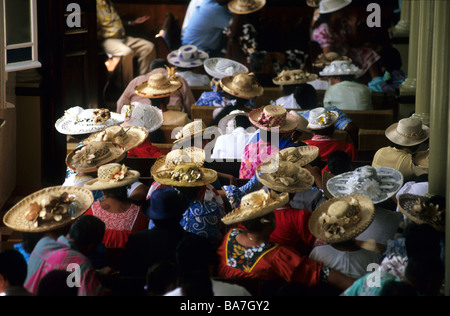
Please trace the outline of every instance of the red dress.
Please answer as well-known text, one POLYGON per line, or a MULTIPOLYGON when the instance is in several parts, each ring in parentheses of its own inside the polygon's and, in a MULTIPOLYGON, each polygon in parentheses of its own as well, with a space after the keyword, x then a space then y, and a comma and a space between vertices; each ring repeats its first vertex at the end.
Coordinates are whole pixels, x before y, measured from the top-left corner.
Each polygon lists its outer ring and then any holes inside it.
POLYGON ((130 207, 126 212, 120 213, 112 213, 102 209, 100 201, 95 201, 85 215, 93 215, 101 219, 105 223, 106 227, 105 233, 103 241, 106 248, 115 247, 124 247, 128 240, 128 236, 132 233, 143 230, 148 229, 149 220, 141 211, 140 206, 133 204, 130 207))
POLYGON ((350 157, 352 161, 357 160, 357 152, 355 148, 354 144, 341 140, 337 140, 327 136, 313 135, 315 136, 311 139, 303 141, 310 146, 315 146, 319 148, 319 152, 322 161, 327 161, 330 154, 336 151, 343 151, 347 153, 350 157))
POLYGON ((159 148, 153 145, 152 144, 149 139, 146 139, 142 144, 128 151, 127 156, 128 157, 159 158, 162 154, 159 149, 159 148))
POLYGON ((311 287, 318 285, 320 281, 320 276, 322 263, 313 260, 306 256, 300 255, 295 249, 270 242, 264 243, 255 247, 245 247, 241 245, 236 241, 236 236, 243 231, 239 229, 231 229, 225 237, 223 242, 218 251, 218 276, 225 278, 241 278, 265 280, 283 280, 287 282, 296 282, 311 287))

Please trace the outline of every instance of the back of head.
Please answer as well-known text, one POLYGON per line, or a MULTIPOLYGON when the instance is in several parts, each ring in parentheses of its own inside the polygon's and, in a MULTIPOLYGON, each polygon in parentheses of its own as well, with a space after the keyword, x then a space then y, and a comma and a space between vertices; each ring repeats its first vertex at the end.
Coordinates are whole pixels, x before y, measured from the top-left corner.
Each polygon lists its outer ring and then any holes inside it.
POLYGON ((411 224, 406 228, 405 235, 405 245, 406 251, 408 258, 418 255, 440 256, 441 250, 441 244, 440 246, 441 238, 439 232, 434 229, 431 225, 427 224, 411 224))
POLYGON ((5 250, 0 253, 0 275, 9 282, 10 286, 23 286, 27 276, 27 263, 25 259, 21 253, 16 250, 5 250))
POLYGON ((242 128, 246 129, 253 126, 247 116, 239 115, 235 117, 236 128, 237 127, 244 127, 242 128))
POLYGON ((78 288, 75 286, 69 287, 68 282, 71 273, 65 270, 52 270, 45 275, 40 281, 36 295, 39 296, 78 296, 78 288))
POLYGON ((214 292, 213 292, 211 279, 209 275, 206 271, 202 270, 195 270, 188 276, 184 279, 182 284, 181 289, 183 296, 214 296, 214 292))
POLYGON ((153 69, 161 68, 170 67, 170 65, 167 60, 163 59, 155 59, 151 62, 150 69, 151 70, 155 70, 153 69))
POLYGON ((343 173, 348 172, 352 170, 352 161, 350 156, 344 151, 335 151, 329 155, 327 163, 328 167, 330 171, 333 175, 339 175, 343 173))
POLYGON ((263 71, 264 67, 268 62, 269 60, 269 56, 267 52, 265 51, 257 51, 250 55, 250 67, 252 72, 259 73, 263 71))
POLYGON ((422 295, 433 296, 438 295, 440 288, 441 288, 445 273, 444 269, 444 265, 439 257, 426 254, 419 254, 408 258, 408 262, 405 271, 405 276, 417 289, 422 295))
POLYGON ((381 290, 379 294, 379 296, 417 296, 417 292, 415 288, 409 284, 405 282, 402 282, 394 280, 390 280, 383 285, 381 290))
POLYGON ((317 92, 315 88, 311 85, 306 83, 304 84, 297 85, 297 86, 293 93, 297 103, 298 104, 303 108, 301 109, 313 109, 317 107, 318 105, 317 92))
POLYGON ((382 49, 382 50, 380 54, 380 60, 381 64, 385 67, 387 71, 391 72, 395 70, 400 70, 402 66, 402 61, 401 56, 398 50, 392 46, 387 46, 382 49))
POLYGON ((69 232, 69 237, 75 242, 78 247, 82 248, 92 246, 96 247, 102 242, 104 235, 106 226, 104 222, 96 216, 88 215, 83 215, 73 224, 69 232))
POLYGON ((162 261, 152 265, 147 271, 146 280, 146 289, 149 296, 162 296, 176 287, 178 283, 178 272, 176 264, 170 261, 162 261))

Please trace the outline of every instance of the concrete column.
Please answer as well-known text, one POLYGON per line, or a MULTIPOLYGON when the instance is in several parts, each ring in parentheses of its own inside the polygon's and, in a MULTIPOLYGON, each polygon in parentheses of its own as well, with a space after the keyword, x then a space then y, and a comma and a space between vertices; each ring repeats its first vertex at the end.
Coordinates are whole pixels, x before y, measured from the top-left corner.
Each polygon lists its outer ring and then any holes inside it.
POLYGON ((399 22, 395 26, 393 30, 393 33, 394 37, 404 37, 409 36, 410 30, 410 18, 411 4, 411 0, 401 0, 401 7, 400 18, 399 22))

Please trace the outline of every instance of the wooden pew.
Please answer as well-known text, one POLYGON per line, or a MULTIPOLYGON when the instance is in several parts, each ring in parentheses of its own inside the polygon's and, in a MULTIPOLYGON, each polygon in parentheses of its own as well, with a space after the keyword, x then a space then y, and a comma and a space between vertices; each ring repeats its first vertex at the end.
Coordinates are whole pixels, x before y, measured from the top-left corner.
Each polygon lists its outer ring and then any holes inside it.
POLYGON ((363 111, 349 110, 343 110, 344 113, 348 115, 351 120, 361 129, 377 129, 384 130, 392 124, 394 123, 394 109, 386 109, 384 110, 367 110, 363 111))

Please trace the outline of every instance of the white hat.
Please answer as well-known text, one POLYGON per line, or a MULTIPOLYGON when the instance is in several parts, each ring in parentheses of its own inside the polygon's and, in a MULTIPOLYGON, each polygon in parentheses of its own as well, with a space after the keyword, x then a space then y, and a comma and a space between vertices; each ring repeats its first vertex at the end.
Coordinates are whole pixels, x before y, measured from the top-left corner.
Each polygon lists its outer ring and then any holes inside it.
POLYGON ((352 3, 352 0, 321 0, 320 2, 319 9, 319 13, 321 14, 325 14, 334 12, 339 10, 347 6, 352 3))
POLYGON ((169 63, 175 66, 185 68, 193 68, 201 66, 204 62, 209 56, 205 51, 199 50, 196 46, 192 45, 185 45, 174 51, 168 54, 167 59, 169 63))
POLYGON ((307 128, 311 130, 317 130, 326 128, 335 124, 339 116, 338 112, 336 111, 331 111, 326 109, 322 107, 319 107, 314 109, 310 110, 308 120, 308 124, 307 128))
POLYGON ((224 58, 210 58, 205 60, 204 64, 204 68, 207 74, 214 78, 221 79, 228 76, 234 76, 240 73, 248 73, 249 69, 244 65, 233 60, 224 58))
POLYGON ((321 75, 319 76, 332 76, 353 75, 358 76, 363 71, 355 65, 353 64, 352 64, 350 60, 339 60, 337 61, 333 61, 330 65, 325 67, 319 74, 321 75))
POLYGON ((144 127, 149 133, 154 131, 161 127, 164 121, 163 117, 162 110, 154 106, 145 103, 137 102, 132 102, 132 105, 124 105, 121 112, 125 115, 126 119, 124 123, 120 126, 126 127, 131 126, 137 126, 144 127))
POLYGON ((417 145, 427 140, 430 135, 430 131, 429 127, 422 123, 422 121, 416 118, 403 118, 397 123, 393 124, 386 129, 385 134, 388 139, 394 143, 399 145, 406 146, 412 146, 417 145))

